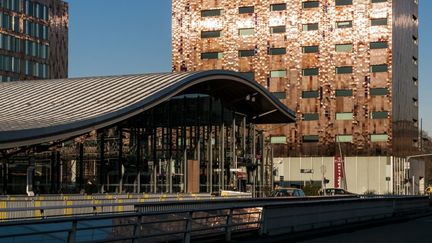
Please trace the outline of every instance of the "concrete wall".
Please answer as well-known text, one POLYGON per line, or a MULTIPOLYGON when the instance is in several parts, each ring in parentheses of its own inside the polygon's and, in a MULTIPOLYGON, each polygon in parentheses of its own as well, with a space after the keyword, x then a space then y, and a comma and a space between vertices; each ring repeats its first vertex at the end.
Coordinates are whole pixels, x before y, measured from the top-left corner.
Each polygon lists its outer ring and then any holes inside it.
MULTIPOLYGON (((368 191, 373 191, 378 194, 385 194, 389 193, 404 194, 404 159, 391 157, 376 157, 345 157, 345 165, 347 189, 350 192, 362 194, 368 191)), ((274 158, 275 182, 280 182, 280 176, 284 176, 283 180, 289 184, 305 185, 308 181, 322 182, 323 175, 331 181, 325 186, 329 188, 335 187, 334 180, 334 157, 291 157, 289 158, 274 158), (308 170, 312 170, 313 173, 300 173, 301 169, 308 170)), ((416 187, 415 192, 419 194, 419 177, 424 177, 424 162, 418 161, 411 163, 410 177, 415 176, 416 180, 416 187)))

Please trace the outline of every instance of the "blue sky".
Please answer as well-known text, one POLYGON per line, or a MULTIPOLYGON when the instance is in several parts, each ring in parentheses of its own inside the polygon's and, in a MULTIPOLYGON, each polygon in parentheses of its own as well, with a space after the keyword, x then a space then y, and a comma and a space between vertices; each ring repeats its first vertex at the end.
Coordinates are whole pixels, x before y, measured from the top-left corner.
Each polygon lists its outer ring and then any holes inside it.
MULTIPOLYGON (((68 0, 70 7, 69 38, 69 76, 74 77, 154 72, 166 72, 171 70, 171 0, 68 0)), ((419 59, 420 65, 419 83, 420 87, 420 118, 423 118, 423 128, 432 136, 432 54, 430 50, 432 38, 432 29, 430 25, 432 21, 432 0, 420 0, 419 12, 420 28, 420 55, 419 59)))

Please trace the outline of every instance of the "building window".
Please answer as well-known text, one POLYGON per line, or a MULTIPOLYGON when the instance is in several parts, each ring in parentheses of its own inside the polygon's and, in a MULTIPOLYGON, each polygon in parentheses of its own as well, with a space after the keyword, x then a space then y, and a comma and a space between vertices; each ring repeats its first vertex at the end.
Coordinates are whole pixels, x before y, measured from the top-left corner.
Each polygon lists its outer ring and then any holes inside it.
POLYGON ((353 91, 351 90, 336 90, 336 97, 349 97, 353 96, 353 91))
POLYGON ((373 96, 384 96, 388 94, 388 89, 386 88, 371 88, 370 91, 370 95, 373 96))
POLYGON ((312 121, 319 120, 319 114, 317 113, 304 113, 302 117, 304 121, 312 121))
POLYGON ((241 72, 239 73, 248 79, 251 80, 255 80, 254 72, 241 72))
POLYGON ((417 36, 413 35, 412 37, 414 44, 418 45, 416 44, 418 44, 418 40, 417 36))
POLYGON ((220 9, 215 9, 211 10, 202 10, 201 13, 201 17, 210 17, 221 16, 223 11, 220 9))
POLYGON ((255 32, 254 28, 242 28, 244 29, 239 29, 239 35, 241 36, 245 36, 254 35, 255 33, 255 32))
POLYGON ((303 9, 314 8, 320 7, 319 6, 319 1, 306 1, 302 3, 302 5, 303 9))
POLYGON ((270 30, 271 34, 285 33, 286 31, 286 26, 273 26, 275 27, 270 27, 270 30))
POLYGON ((388 141, 388 135, 386 134, 371 134, 370 137, 371 142, 384 142, 388 141))
POLYGON ((272 93, 276 98, 281 99, 286 99, 286 92, 272 92, 272 93))
POLYGON ((387 72, 388 70, 388 65, 386 64, 382 64, 378 65, 371 65, 370 70, 372 73, 387 72))
POLYGON ((319 74, 319 68, 306 68, 308 69, 303 69, 302 71, 302 75, 305 76, 318 76, 319 74))
POLYGON ((371 0, 371 3, 376 3, 387 2, 387 0, 371 0))
POLYGON ((414 85, 417 86, 418 84, 418 79, 414 77, 412 79, 414 85))
POLYGON ((352 0, 336 0, 336 6, 339 6, 352 5, 352 0))
POLYGON ((413 56, 412 59, 414 65, 418 65, 418 59, 417 58, 413 56))
POLYGON ((351 112, 344 112, 340 113, 336 113, 336 120, 353 120, 353 113, 351 112))
POLYGON ((387 25, 387 18, 380 18, 376 19, 371 19, 371 26, 382 26, 387 25))
POLYGON ((352 52, 353 50, 353 44, 336 44, 335 47, 336 52, 352 52))
POLYGON ((412 15, 412 19, 414 23, 417 23, 418 19, 419 18, 415 15, 412 15))
POLYGON ((201 38, 217 38, 222 36, 222 31, 218 30, 216 31, 202 31, 201 34, 201 38))
POLYGON ((302 48, 302 52, 305 53, 318 53, 319 51, 319 47, 317 46, 303 46, 302 48))
POLYGON ((273 144, 286 144, 287 141, 286 136, 271 136, 270 141, 273 144))
POLYGON ((378 42, 371 42, 370 45, 370 49, 384 49, 388 47, 388 42, 386 41, 382 41, 378 42))
POLYGON ((318 23, 313 23, 309 24, 303 24, 303 31, 311 31, 318 30, 318 23))
POLYGON ((318 142, 319 140, 319 135, 307 135, 303 136, 303 142, 305 143, 309 143, 318 142))
POLYGON ((275 70, 270 72, 270 77, 273 78, 285 78, 287 75, 287 71, 285 70, 275 70))
POLYGON ((202 53, 201 55, 201 59, 222 59, 223 57, 223 53, 221 52, 209 52, 205 53, 202 53))
POLYGON ((371 112, 371 119, 387 119, 388 117, 388 112, 386 111, 378 111, 376 112, 371 112))
POLYGON ((273 11, 282 11, 286 10, 286 5, 285 3, 281 3, 279 4, 271 4, 270 6, 270 10, 273 11))
POLYGON ((243 7, 239 7, 239 14, 247 14, 254 13, 254 6, 247 6, 243 7))
POLYGON ((269 51, 269 55, 282 55, 286 54, 286 48, 270 48, 269 51))
POLYGON ((336 67, 336 74, 348 74, 353 72, 353 67, 351 66, 345 66, 343 67, 336 67))
POLYGON ((317 91, 302 91, 302 98, 318 98, 319 96, 319 92, 317 91))
POLYGON ((418 105, 418 99, 416 98, 412 98, 414 106, 417 107, 418 105))
POLYGON ((337 135, 336 138, 336 142, 341 143, 351 143, 353 140, 353 136, 351 135, 337 135))
POLYGON ((352 21, 340 21, 336 22, 336 27, 339 28, 352 28, 353 24, 352 26, 352 21))
POLYGON ((250 57, 255 55, 255 50, 240 50, 239 53, 239 57, 250 57))

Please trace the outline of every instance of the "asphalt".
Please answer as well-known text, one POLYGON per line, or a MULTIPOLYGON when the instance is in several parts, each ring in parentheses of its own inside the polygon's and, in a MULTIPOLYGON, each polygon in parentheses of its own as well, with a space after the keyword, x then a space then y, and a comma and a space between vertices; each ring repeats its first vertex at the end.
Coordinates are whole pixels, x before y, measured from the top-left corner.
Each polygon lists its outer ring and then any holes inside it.
POLYGON ((321 236, 317 238, 299 241, 297 242, 306 243, 340 243, 338 242, 360 243, 432 243, 432 216, 428 216, 426 217, 418 218, 413 220, 405 221, 378 226, 367 228, 362 228, 358 230, 352 230, 337 234, 331 233, 327 236, 321 236))

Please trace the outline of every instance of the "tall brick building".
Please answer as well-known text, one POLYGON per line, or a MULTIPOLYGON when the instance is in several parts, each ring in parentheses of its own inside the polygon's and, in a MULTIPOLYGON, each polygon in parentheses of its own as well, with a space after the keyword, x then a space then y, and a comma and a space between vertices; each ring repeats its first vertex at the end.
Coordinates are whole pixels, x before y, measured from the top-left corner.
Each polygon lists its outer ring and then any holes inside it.
POLYGON ((0 0, 0 82, 20 80, 55 78, 66 78, 68 74, 68 4, 61 0, 0 0))
POLYGON ((319 155, 324 156, 334 156, 341 149, 345 155, 389 155, 402 156, 416 152, 418 144, 418 0, 321 0, 317 1, 287 0, 173 0, 172 29, 173 71, 223 69, 239 71, 252 78, 265 87, 297 114, 297 124, 269 128, 275 143, 275 156, 319 155))

